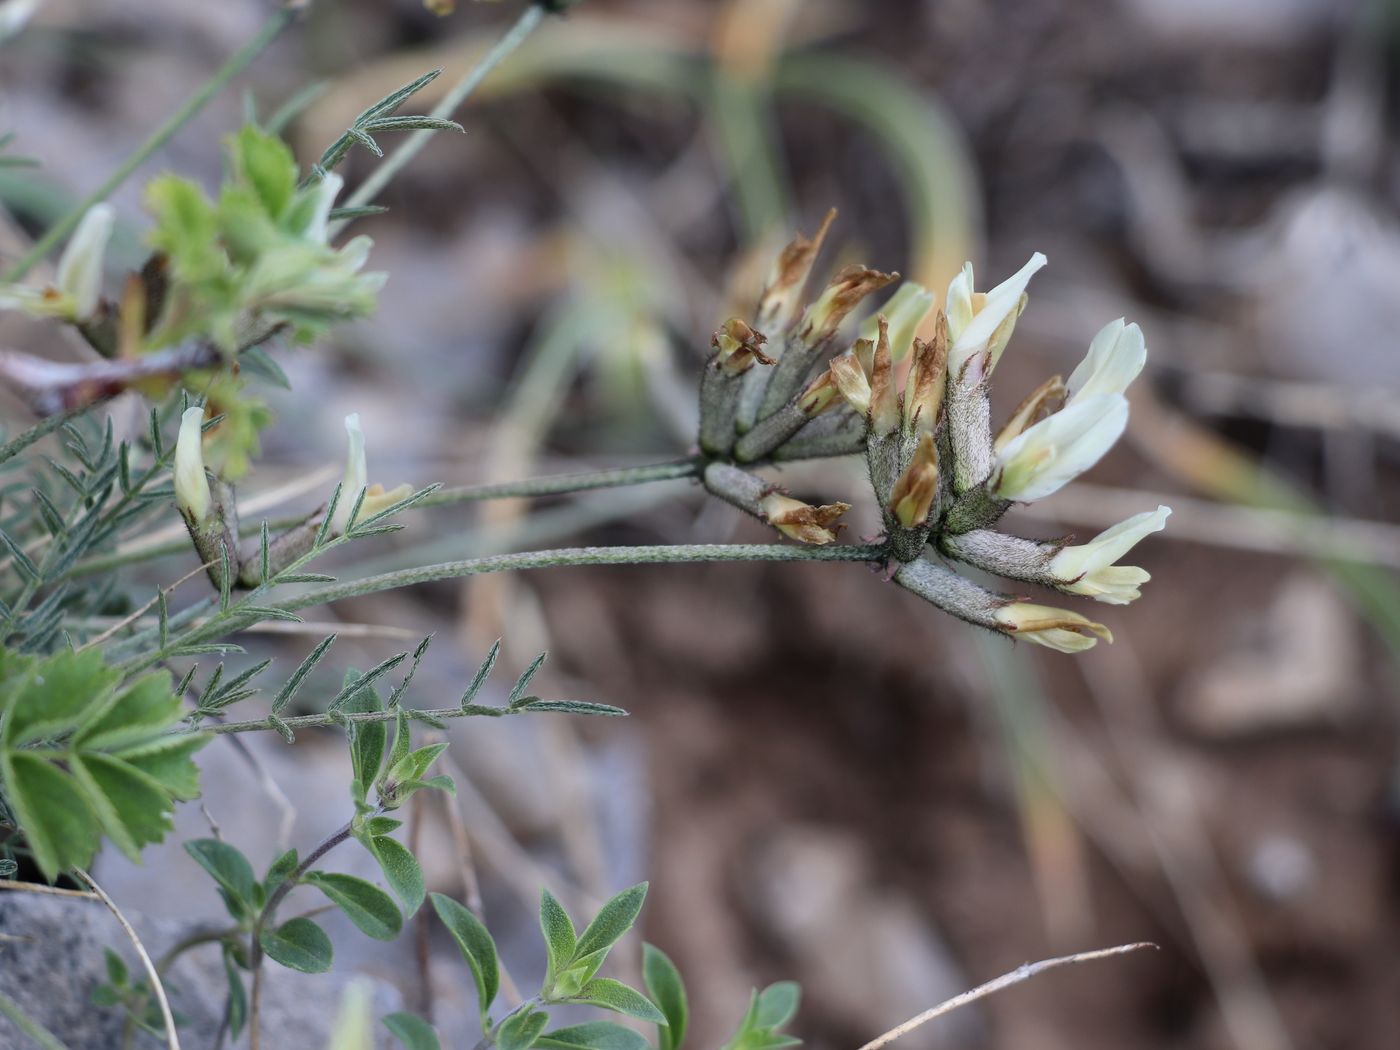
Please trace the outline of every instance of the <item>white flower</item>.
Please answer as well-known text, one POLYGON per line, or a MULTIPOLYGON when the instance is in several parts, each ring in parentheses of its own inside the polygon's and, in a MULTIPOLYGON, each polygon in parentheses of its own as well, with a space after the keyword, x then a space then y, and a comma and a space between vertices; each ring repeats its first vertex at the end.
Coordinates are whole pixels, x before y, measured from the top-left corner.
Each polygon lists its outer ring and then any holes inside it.
POLYGON ((1122 394, 1143 369, 1146 359, 1145 339, 1138 324, 1128 324, 1121 318, 1107 324, 1092 340, 1086 357, 1076 368, 1066 384, 1071 402, 1103 394, 1122 394))
POLYGON ((1028 428, 998 451, 992 476, 992 490, 1001 499, 1028 502, 1048 496, 1091 467, 1111 448, 1126 427, 1129 410, 1128 401, 1120 394, 1104 394, 1081 399, 1028 428))
POLYGON ((990 351, 986 372, 993 370, 1010 337, 1024 300, 1024 294, 1031 278, 1048 262, 1044 254, 1036 252, 1020 270, 985 294, 974 293, 972 264, 968 262, 949 286, 946 309, 951 343, 948 365, 950 379, 957 380, 968 360, 985 351, 990 351))
POLYGON ((1133 566, 1121 566, 1114 564, 1145 537, 1164 528, 1171 510, 1160 505, 1155 511, 1143 512, 1113 526, 1085 544, 1065 547, 1051 559, 1049 568, 1064 590, 1110 604, 1127 604, 1140 596, 1139 588, 1151 578, 1144 569, 1133 566))
POLYGON ((174 467, 174 486, 177 506, 189 521, 196 525, 202 524, 209 516, 212 506, 212 497, 205 471, 202 450, 202 428, 205 411, 201 405, 187 408, 182 415, 176 445, 174 467))
POLYGON ((72 318, 79 321, 88 320, 95 312, 99 303, 103 281, 105 252, 112 231, 115 214, 110 204, 99 203, 87 211, 67 245, 58 265, 56 280, 57 289, 69 299, 72 318))
POLYGON ((919 327, 935 303, 935 295, 913 281, 905 281, 877 313, 867 318, 859 329, 858 338, 877 339, 879 334, 878 321, 882 315, 888 323, 888 335, 890 351, 893 361, 898 362, 908 355, 919 327))
POLYGON ((333 536, 343 535, 351 524, 350 517, 358 501, 360 505, 356 521, 362 522, 412 494, 412 486, 404 483, 386 492, 380 484, 368 485, 367 480, 367 464, 364 435, 360 427, 359 413, 352 413, 344 418, 348 441, 347 464, 328 533, 333 536))
POLYGON ((329 216, 335 201, 344 186, 343 177, 333 172, 325 174, 314 189, 316 196, 315 210, 303 236, 319 244, 326 244, 328 240, 329 216))
POLYGON ((993 614, 993 618, 1005 632, 1018 639, 1023 639, 1065 653, 1076 653, 1092 648, 1100 638, 1111 643, 1113 637, 1107 627, 1071 611, 1024 602, 1015 602, 998 608, 993 614))

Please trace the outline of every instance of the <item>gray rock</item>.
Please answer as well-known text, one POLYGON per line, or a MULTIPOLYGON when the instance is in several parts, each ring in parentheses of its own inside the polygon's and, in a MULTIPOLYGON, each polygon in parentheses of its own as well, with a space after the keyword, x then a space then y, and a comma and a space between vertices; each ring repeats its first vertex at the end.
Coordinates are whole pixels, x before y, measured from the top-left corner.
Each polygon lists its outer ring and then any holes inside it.
MULTIPOLYGON (((104 948, 118 952, 136 980, 142 971, 132 947, 109 912, 100 905, 84 901, 11 892, 0 894, 0 990, 17 1002, 26 1015, 46 1027, 72 1050, 113 1050, 121 1045, 123 1018, 119 1008, 97 1006, 90 1001, 93 990, 106 980, 104 948)), ((263 1031, 273 1046, 313 1050, 326 1045, 344 986, 358 975, 349 972, 307 976, 270 963, 264 988, 263 1031)), ((165 982, 174 1010, 186 1018, 179 1033, 185 1050, 213 1048, 222 1019, 227 985, 219 950, 210 944, 186 952, 167 974, 165 982)), ((128 915, 153 958, 200 927, 196 924, 159 921, 128 915)), ((398 990, 378 980, 374 984, 375 1016, 403 1008, 398 990)), ((0 1017, 0 1048, 18 1050, 28 1042, 8 1019, 0 1017)), ((138 1034, 131 1044, 136 1048, 158 1046, 151 1037, 138 1034)))

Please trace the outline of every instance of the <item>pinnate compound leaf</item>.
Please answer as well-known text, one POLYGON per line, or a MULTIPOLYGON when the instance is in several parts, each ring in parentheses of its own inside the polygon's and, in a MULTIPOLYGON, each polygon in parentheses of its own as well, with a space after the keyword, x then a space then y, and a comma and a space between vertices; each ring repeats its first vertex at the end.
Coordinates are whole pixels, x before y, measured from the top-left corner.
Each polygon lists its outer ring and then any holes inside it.
POLYGON ((554 1030, 545 1034, 536 1041, 535 1046, 555 1050, 649 1050, 649 1044, 642 1035, 617 1023, 608 1021, 594 1021, 554 1030))
POLYGON ((452 935, 472 972, 477 988, 480 1013, 484 1019, 499 989, 499 966, 494 941, 484 925, 464 906, 450 897, 439 893, 432 893, 431 898, 436 913, 452 935))
POLYGON ((414 1014, 400 1012, 387 1015, 382 1019, 385 1025, 406 1050, 441 1050, 441 1044, 435 1031, 429 1023, 414 1014))
POLYGON ((329 938, 317 924, 308 918, 297 917, 290 920, 275 929, 266 929, 261 933, 260 944, 267 956, 289 968, 307 973, 322 973, 330 970, 333 959, 333 950, 329 938))
POLYGON ((312 872, 305 877, 306 882, 317 887, 350 918, 355 925, 368 936, 380 940, 393 940, 401 932, 403 921, 402 915, 390 895, 367 881, 348 874, 312 872))

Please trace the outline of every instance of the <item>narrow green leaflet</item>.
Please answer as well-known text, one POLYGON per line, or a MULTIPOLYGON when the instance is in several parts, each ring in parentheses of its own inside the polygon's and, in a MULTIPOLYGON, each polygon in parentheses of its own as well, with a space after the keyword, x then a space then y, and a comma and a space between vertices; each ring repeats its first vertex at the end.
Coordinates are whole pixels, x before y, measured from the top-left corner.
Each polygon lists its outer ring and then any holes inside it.
POLYGON ((573 923, 558 900, 546 888, 541 891, 540 924, 547 951, 548 967, 545 986, 552 986, 554 978, 573 960, 577 943, 577 936, 573 923))
POLYGON ((542 1011, 530 1009, 519 1012, 508 1017, 499 1027, 495 1040, 496 1050, 526 1050, 533 1046, 548 1024, 548 1015, 542 1011))
POLYGON ((649 1044, 642 1035, 617 1023, 606 1021, 595 1021, 554 1030, 537 1039, 534 1045, 552 1050, 649 1050, 649 1044))
POLYGON ((482 1016, 484 1028, 487 1014, 499 988, 499 970, 496 950, 493 939, 485 927, 467 908, 448 896, 434 892, 431 897, 435 911, 458 945, 472 973, 477 987, 479 1010, 482 1016))
POLYGON ((378 863, 391 889, 402 903, 408 916, 412 916, 422 904, 426 896, 425 879, 418 861, 408 849, 396 840, 386 836, 375 836, 369 839, 369 850, 378 863))
POLYGON ((666 1016, 648 999, 638 991, 619 981, 609 978, 596 978, 584 984, 580 992, 569 1001, 588 1004, 612 1010, 634 1018, 664 1026, 667 1022, 666 1016))
POLYGON ((666 1017, 667 1025, 658 1030, 660 1050, 676 1050, 683 1041, 688 1023, 688 1001, 685 986, 675 965, 665 953, 651 944, 644 944, 643 973, 645 987, 652 1000, 666 1017))
POLYGON ((384 1024, 406 1050, 441 1050, 441 1044, 433 1027, 424 1020, 413 1014, 400 1012, 387 1015, 382 1019, 384 1024))
POLYGON ((644 882, 621 892, 606 902, 579 938, 575 955, 579 958, 597 951, 609 948, 619 940, 634 924, 645 900, 648 884, 644 882))
POLYGON ((128 856, 138 860, 143 847, 162 840, 170 829, 174 801, 198 796, 198 771, 191 757, 208 739, 199 735, 168 735, 185 715, 167 672, 154 672, 119 690, 119 674, 105 665, 99 651, 64 651, 40 660, 27 660, 7 653, 0 667, 0 789, 9 801, 38 867, 51 880, 66 868, 88 866, 104 834, 128 856))
POLYGON ((400 933, 403 923, 402 915, 389 894, 363 879, 346 874, 319 872, 310 872, 304 880, 319 889, 350 918, 357 927, 368 936, 380 940, 393 940, 400 933))
POLYGON ((290 920, 275 929, 263 930, 260 939, 261 947, 268 957, 292 969, 307 973, 326 973, 331 967, 333 959, 332 944, 324 931, 313 920, 298 917, 290 920))

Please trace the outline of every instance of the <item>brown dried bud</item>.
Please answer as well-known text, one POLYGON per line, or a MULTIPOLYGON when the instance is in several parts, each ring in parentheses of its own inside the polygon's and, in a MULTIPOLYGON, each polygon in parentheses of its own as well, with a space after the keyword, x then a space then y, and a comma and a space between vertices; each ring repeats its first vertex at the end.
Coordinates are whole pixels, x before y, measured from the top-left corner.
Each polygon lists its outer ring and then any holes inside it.
POLYGON ((850 504, 838 503, 816 507, 774 491, 761 499, 761 507, 767 521, 788 537, 803 543, 814 545, 824 545, 836 541, 836 532, 829 528, 840 516, 850 509, 850 504))
POLYGON ((893 432, 898 427, 900 418, 899 397, 895 384, 893 361, 890 349, 888 321, 881 315, 878 319, 878 335, 874 350, 870 378, 871 400, 870 409, 873 432, 879 438, 893 432))
POLYGON ((844 319, 864 298, 898 279, 899 273, 884 273, 856 264, 844 268, 834 276, 818 299, 807 309, 802 326, 801 339, 806 346, 814 346, 831 337, 844 319))
POLYGON ((786 329, 796 316, 799 303, 811 269, 827 233, 837 214, 834 208, 827 213, 815 235, 810 240, 799 232, 793 240, 780 254, 774 265, 760 299, 757 314, 758 325, 762 330, 777 332, 786 329))
POLYGON ((907 380, 903 407, 905 428, 910 433, 932 433, 936 427, 944 393, 949 341, 946 315, 940 312, 937 318, 934 338, 930 342, 915 338, 911 367, 907 380))
POLYGON ((908 466, 897 480, 890 494, 889 508, 894 517, 906 528, 914 528, 926 524, 938 490, 938 466, 936 446, 932 434, 927 432, 922 435, 913 457, 908 466))
POLYGON ((809 418, 817 416, 838 402, 840 390, 835 381, 830 367, 828 367, 805 388, 798 397, 797 406, 802 413, 809 418))
POLYGON ((712 345, 717 354, 715 361, 716 367, 731 375, 739 375, 749 370, 756 362, 771 366, 775 361, 759 348, 766 342, 766 337, 741 319, 731 318, 712 336, 712 345))

